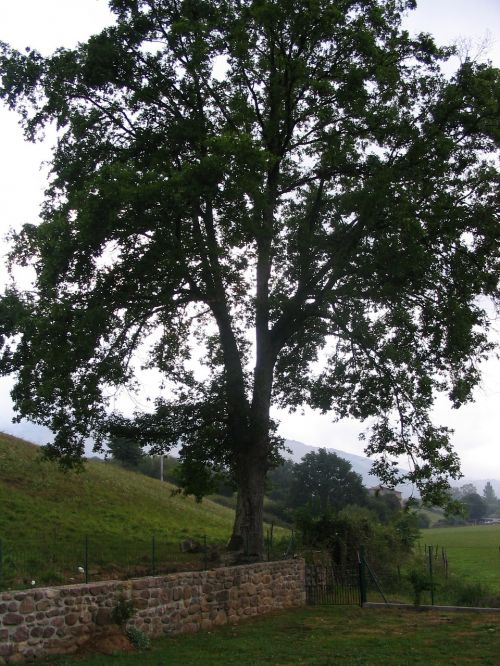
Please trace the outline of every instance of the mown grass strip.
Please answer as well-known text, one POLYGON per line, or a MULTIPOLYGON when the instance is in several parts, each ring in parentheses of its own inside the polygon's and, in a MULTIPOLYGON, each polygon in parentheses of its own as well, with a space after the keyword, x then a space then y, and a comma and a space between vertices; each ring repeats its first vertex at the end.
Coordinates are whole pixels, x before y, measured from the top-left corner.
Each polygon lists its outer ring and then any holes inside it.
POLYGON ((109 656, 97 655, 84 658, 63 658, 49 662, 59 666, 165 666, 214 666, 232 664, 243 666, 306 664, 312 666, 343 665, 400 666, 404 664, 449 666, 459 664, 480 664, 484 666, 497 666, 500 645, 500 625, 498 615, 465 613, 461 614, 388 610, 337 607, 307 607, 296 610, 276 613, 235 626, 226 626, 210 632, 161 639, 154 641, 152 650, 138 653, 126 653, 109 656))

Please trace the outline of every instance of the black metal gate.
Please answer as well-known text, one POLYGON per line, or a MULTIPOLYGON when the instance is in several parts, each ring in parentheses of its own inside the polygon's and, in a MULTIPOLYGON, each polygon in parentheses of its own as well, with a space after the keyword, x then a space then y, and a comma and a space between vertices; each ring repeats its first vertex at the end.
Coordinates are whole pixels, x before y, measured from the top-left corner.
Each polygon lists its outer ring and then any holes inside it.
POLYGON ((316 565, 310 564, 306 566, 306 602, 313 605, 361 605, 361 595, 359 571, 341 569, 333 565, 316 565))

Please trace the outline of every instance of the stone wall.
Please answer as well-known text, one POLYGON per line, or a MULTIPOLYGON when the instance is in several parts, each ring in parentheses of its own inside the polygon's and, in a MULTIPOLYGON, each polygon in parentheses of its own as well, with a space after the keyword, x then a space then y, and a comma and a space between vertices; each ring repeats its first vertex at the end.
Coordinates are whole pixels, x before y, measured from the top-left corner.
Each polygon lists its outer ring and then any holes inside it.
POLYGON ((279 561, 196 572, 181 573, 123 581, 113 581, 0 593, 0 664, 18 663, 26 659, 56 654, 72 653, 96 637, 117 634, 117 629, 112 620, 112 612, 121 597, 131 600, 137 611, 130 623, 152 637, 209 629, 216 625, 234 623, 251 616, 263 614, 272 610, 300 606, 305 602, 304 562, 300 560, 279 561))

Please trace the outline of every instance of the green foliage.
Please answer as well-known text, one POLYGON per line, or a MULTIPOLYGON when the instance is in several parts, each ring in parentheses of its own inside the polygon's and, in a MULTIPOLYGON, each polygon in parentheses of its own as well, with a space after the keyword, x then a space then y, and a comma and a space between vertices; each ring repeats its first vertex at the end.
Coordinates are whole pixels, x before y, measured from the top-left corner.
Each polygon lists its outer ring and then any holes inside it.
POLYGON ((401 476, 394 461, 404 454, 415 463, 407 477, 432 504, 447 501, 448 475, 457 478, 460 467, 446 428, 433 425, 430 417, 436 393, 446 391, 455 407, 469 400, 479 379, 478 362, 489 353, 487 299, 498 297, 497 165, 491 156, 498 146, 499 71, 467 60, 448 78, 439 69, 453 50, 436 46, 429 34, 413 38, 401 27, 402 11, 415 6, 413 0, 374 2, 263 0, 259 2, 110 2, 116 23, 71 50, 62 48, 50 56, 0 45, 0 98, 20 115, 27 136, 34 140, 49 123, 59 128, 40 225, 26 224, 15 237, 11 261, 35 266, 35 284, 28 292, 11 288, 0 301, 1 373, 18 376, 12 395, 18 415, 49 426, 56 435, 45 453, 71 466, 82 458, 85 439, 92 434, 98 450, 109 438, 128 437, 157 455, 181 444, 182 482, 199 495, 211 491, 221 474, 237 484, 241 500, 234 529, 244 529, 255 553, 262 552, 262 506, 266 471, 277 463, 281 443, 270 415, 271 404, 294 409, 304 403, 340 418, 374 419, 366 450, 376 456, 375 471, 388 486, 401 476), (134 388, 135 368, 156 369, 165 381, 148 411, 129 418, 108 412, 110 387, 134 388), (193 373, 193 355, 204 363, 204 373, 193 373), (223 81, 216 66, 227 63, 223 81), (317 372, 318 353, 326 358, 317 372))
POLYGON ((391 524, 397 532, 404 548, 411 549, 413 547, 420 536, 420 529, 418 517, 414 512, 407 510, 400 510, 393 518, 391 524))
POLYGON ((118 437, 110 440, 108 444, 108 447, 114 459, 122 463, 128 467, 138 467, 143 457, 143 452, 140 446, 134 440, 118 437))
POLYGON ((494 504, 497 500, 497 498, 494 490, 492 486, 491 482, 488 481, 485 485, 483 491, 483 497, 487 504, 494 504))
POLYGON ((297 527, 301 535, 302 543, 307 549, 323 549, 328 551, 333 561, 340 567, 357 568, 357 554, 362 544, 366 547, 367 559, 378 575, 383 575, 391 568, 393 572, 398 565, 402 564, 411 556, 413 546, 419 534, 414 524, 414 517, 401 514, 398 521, 388 525, 380 524, 373 513, 367 508, 356 506, 349 506, 337 513, 329 512, 318 515, 315 511, 311 513, 307 508, 296 511, 297 527))
POLYGON ((492 594, 483 583, 462 579, 455 576, 448 585, 446 591, 454 604, 460 606, 483 607, 500 607, 499 596, 495 602, 492 594))
POLYGON ((447 526, 454 527, 467 525, 468 522, 463 515, 458 515, 448 515, 444 518, 437 520, 433 525, 433 527, 439 528, 447 526))
MULTIPOLYGON (((137 471, 145 475, 156 479, 160 479, 161 461, 160 456, 148 455, 144 455, 139 463, 137 467, 137 471)), ((178 460, 172 456, 164 455, 163 458, 163 479, 171 483, 176 484, 177 482, 176 469, 178 465, 178 460)))
POLYGON ((311 511, 321 514, 331 511, 338 511, 350 504, 363 504, 366 500, 367 491, 363 486, 361 476, 352 471, 352 466, 348 461, 325 449, 320 449, 306 454, 300 463, 293 468, 293 477, 290 487, 289 502, 292 507, 302 507, 308 504, 311 511))
POLYGON ((182 459, 174 469, 174 477, 176 482, 182 489, 185 494, 192 494, 199 503, 204 496, 213 494, 218 492, 228 479, 227 474, 220 467, 212 465, 209 460, 201 460, 191 457, 182 459))
POLYGON ((290 495, 290 490, 294 479, 295 463, 290 460, 284 460, 282 464, 270 470, 267 476, 268 482, 268 486, 265 494, 271 499, 286 505, 289 501, 290 495))
POLYGON ((488 511, 488 507, 486 503, 480 495, 476 493, 471 493, 466 495, 461 499, 466 509, 466 514, 469 519, 475 521, 480 520, 486 516, 488 511))
POLYGON ((38 576, 38 578, 36 582, 37 586, 41 586, 48 585, 46 586, 60 585, 64 584, 65 580, 63 576, 59 572, 55 571, 46 570, 38 576))
POLYGON ((137 612, 132 601, 128 599, 123 595, 121 595, 116 605, 113 609, 112 614, 112 621, 120 627, 124 628, 127 623, 137 612))
MULTIPOLYGON (((447 551, 448 567, 444 567, 440 557, 432 556, 432 578, 430 570, 427 550, 423 559, 417 555, 406 567, 406 571, 403 577, 410 585, 415 605, 430 604, 432 600, 431 589, 433 590, 434 604, 439 605, 465 606, 478 607, 500 607, 500 596, 495 593, 495 586, 490 584, 487 580, 481 580, 476 577, 482 575, 481 559, 479 556, 474 565, 464 574, 453 573, 456 569, 454 554, 447 551)), ((404 594, 404 586, 400 587, 404 594)))
POLYGON ((140 650, 149 650, 151 647, 151 640, 147 634, 132 625, 131 627, 127 628, 126 633, 127 636, 134 647, 140 650))
POLYGON ((459 487, 454 487, 451 489, 451 493, 454 498, 460 500, 465 496, 469 494, 477 494, 477 489, 475 485, 471 483, 467 483, 459 487))
POLYGON ((500 515, 500 500, 496 496, 495 492, 490 482, 487 482, 483 490, 483 498, 487 508, 488 515, 500 515))
POLYGON ((271 500, 265 497, 264 504, 264 509, 266 522, 270 523, 271 522, 282 525, 293 526, 294 522, 294 510, 286 504, 280 501, 271 500))
POLYGON ((430 591, 432 583, 427 571, 420 567, 415 567, 408 572, 407 577, 412 587, 414 598, 414 602, 415 606, 421 606, 422 594, 425 591, 430 591))
POLYGON ((428 514, 427 514, 423 512, 419 512, 416 514, 417 524, 418 528, 429 528, 431 524, 431 520, 428 514))
POLYGON ((376 495, 369 495, 366 499, 366 506, 376 514, 379 521, 385 524, 389 523, 394 517, 397 514, 401 511, 401 503, 397 496, 390 494, 380 494, 376 495))

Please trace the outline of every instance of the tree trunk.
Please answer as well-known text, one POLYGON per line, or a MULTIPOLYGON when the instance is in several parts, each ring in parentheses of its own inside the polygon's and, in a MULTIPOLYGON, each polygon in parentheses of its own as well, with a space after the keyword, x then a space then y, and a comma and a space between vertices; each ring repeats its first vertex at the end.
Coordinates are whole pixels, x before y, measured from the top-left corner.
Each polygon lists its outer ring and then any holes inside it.
POLYGON ((244 512, 242 496, 238 487, 237 494, 237 500, 235 512, 235 517, 231 536, 227 545, 227 550, 235 552, 244 552, 244 547, 243 528, 244 512))
POLYGON ((263 505, 267 467, 265 459, 246 455, 239 467, 238 478, 238 492, 236 512, 232 535, 227 549, 241 552, 246 559, 261 560, 264 554, 263 521, 263 505))

